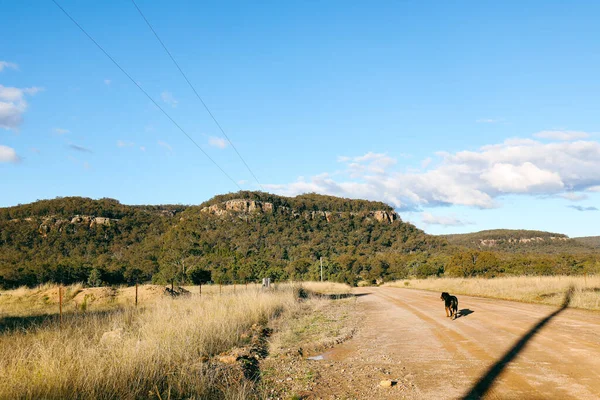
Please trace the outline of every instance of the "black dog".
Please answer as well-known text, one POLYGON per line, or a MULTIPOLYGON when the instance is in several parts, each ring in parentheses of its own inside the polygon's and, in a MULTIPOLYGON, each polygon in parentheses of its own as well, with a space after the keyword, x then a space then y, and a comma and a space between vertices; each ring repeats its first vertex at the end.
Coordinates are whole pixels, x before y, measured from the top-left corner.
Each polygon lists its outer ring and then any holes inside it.
POLYGON ((447 292, 443 292, 440 297, 445 303, 446 316, 448 317, 452 317, 452 319, 455 319, 458 311, 458 300, 456 296, 452 296, 448 293, 447 292))

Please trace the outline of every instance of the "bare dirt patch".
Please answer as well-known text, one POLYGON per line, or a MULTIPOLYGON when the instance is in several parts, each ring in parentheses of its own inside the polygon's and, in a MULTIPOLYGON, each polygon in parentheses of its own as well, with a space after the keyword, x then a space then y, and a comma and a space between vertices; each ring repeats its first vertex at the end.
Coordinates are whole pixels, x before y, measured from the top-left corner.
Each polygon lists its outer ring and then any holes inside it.
POLYGON ((464 296, 459 296, 459 309, 462 315, 454 321, 446 317, 439 293, 382 287, 355 289, 368 295, 357 297, 356 312, 360 320, 359 328, 353 338, 325 353, 323 361, 294 361, 295 368, 288 371, 292 381, 299 379, 308 372, 315 378, 297 395, 309 399, 455 399, 468 395, 480 379, 492 377, 484 398, 499 399, 545 399, 550 398, 573 399, 596 399, 600 397, 600 313, 546 306, 464 296), (496 375, 489 373, 501 360, 507 360, 496 375))

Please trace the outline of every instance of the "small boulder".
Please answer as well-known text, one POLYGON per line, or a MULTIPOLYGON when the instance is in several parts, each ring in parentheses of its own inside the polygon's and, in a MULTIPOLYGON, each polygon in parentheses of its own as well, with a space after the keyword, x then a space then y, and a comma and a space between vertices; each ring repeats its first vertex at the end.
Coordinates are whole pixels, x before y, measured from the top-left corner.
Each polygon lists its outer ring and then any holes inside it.
POLYGON ((395 383, 394 381, 390 380, 382 380, 379 385, 382 387, 387 388, 391 388, 395 383))

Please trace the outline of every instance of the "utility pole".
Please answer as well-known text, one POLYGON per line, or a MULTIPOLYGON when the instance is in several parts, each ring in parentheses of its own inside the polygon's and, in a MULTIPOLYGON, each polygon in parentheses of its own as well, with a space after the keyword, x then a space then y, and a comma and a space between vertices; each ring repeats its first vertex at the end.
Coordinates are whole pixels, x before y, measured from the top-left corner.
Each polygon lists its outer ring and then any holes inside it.
POLYGON ((321 283, 323 280, 323 263, 322 256, 320 257, 320 261, 321 277, 321 283))

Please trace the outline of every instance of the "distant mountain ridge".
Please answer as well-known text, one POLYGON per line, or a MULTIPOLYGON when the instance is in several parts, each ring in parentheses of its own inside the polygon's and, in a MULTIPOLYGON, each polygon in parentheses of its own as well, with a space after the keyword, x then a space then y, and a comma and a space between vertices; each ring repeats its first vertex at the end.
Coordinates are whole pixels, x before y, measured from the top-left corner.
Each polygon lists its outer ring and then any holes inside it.
POLYGON ((486 250, 493 250, 520 253, 530 252, 548 254, 567 253, 571 252, 580 253, 591 252, 595 250, 594 246, 590 245, 592 240, 587 241, 576 238, 570 238, 566 235, 557 233, 531 230, 520 230, 498 229, 496 230, 487 230, 471 233, 442 235, 451 245, 462 246, 475 249, 486 250))

